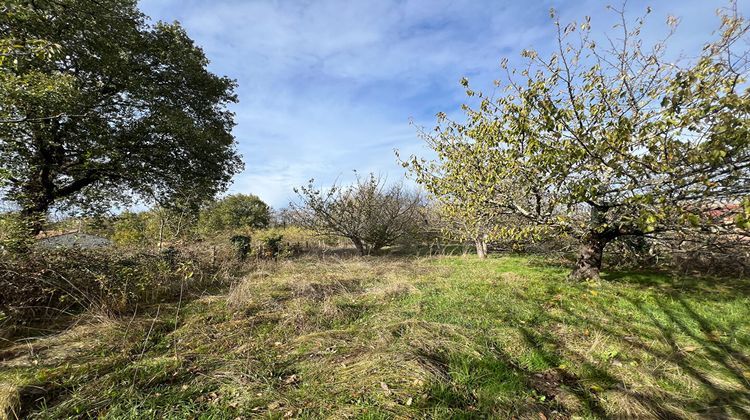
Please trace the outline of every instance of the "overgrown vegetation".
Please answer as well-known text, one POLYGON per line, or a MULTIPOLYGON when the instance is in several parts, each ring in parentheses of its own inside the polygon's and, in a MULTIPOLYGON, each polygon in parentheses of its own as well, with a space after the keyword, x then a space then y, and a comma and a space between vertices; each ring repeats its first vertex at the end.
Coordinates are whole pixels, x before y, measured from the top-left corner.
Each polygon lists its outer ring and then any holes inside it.
POLYGON ((203 260, 186 258, 176 253, 153 254, 143 253, 113 254, 107 251, 58 249, 54 250, 36 250, 13 256, 7 255, 0 262, 0 288, 3 292, 0 301, 0 324, 12 329, 25 324, 38 324, 53 320, 63 315, 74 315, 83 311, 90 311, 97 314, 118 316, 130 313, 141 305, 173 300, 186 290, 219 286, 223 280, 219 275, 218 267, 212 267, 203 260))
POLYGON ((582 417, 741 418, 750 414, 750 336, 750 282, 631 272, 605 273, 601 283, 572 283, 565 280, 566 268, 541 259, 522 257, 478 259, 468 257, 351 259, 304 258, 261 268, 234 286, 228 295, 206 296, 187 302, 141 306, 133 316, 104 320, 84 319, 64 333, 6 347, 2 352, 0 382, 6 407, 31 418, 56 418, 70 416, 102 416, 106 418, 259 417, 343 418, 429 417, 434 418, 555 418, 582 417))

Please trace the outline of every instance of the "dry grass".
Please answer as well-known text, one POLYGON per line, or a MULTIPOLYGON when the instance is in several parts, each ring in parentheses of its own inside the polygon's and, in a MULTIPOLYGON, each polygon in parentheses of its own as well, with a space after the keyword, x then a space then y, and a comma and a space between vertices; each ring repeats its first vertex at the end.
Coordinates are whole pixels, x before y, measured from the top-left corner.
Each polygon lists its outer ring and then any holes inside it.
POLYGON ((20 394, 18 388, 11 384, 4 384, 0 384, 0 420, 10 420, 18 417, 18 411, 20 407, 20 394))
POLYGON ((747 280, 719 281, 706 285, 695 280, 622 273, 596 284, 565 282, 565 270, 523 257, 479 261, 472 258, 341 258, 321 257, 267 264, 233 286, 226 296, 207 296, 180 307, 168 304, 145 308, 130 320, 88 320, 62 333, 14 345, 2 351, 0 366, 0 391, 6 413, 11 407, 28 417, 55 418, 85 415, 115 418, 255 417, 270 418, 572 418, 622 417, 655 418, 739 418, 750 413, 750 315, 747 280))

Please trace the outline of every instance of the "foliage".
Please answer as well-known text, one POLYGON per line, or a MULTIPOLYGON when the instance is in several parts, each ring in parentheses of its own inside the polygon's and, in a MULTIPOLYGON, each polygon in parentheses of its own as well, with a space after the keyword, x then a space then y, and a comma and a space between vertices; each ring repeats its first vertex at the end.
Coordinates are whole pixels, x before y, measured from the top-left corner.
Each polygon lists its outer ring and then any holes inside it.
POLYGON ((160 248, 166 243, 171 243, 190 238, 193 233, 196 217, 186 209, 157 207, 146 211, 138 212, 126 211, 114 217, 111 222, 112 226, 112 238, 118 245, 131 247, 160 248))
POLYGON ((207 205, 200 213, 198 224, 198 229, 204 233, 209 235, 222 232, 233 231, 244 229, 261 229, 267 227, 270 223, 270 207, 255 195, 237 194, 230 195, 207 205))
POLYGON ((0 300, 0 311, 8 318, 7 322, 14 324, 37 321, 63 314, 89 310, 111 315, 116 315, 129 312, 139 305, 155 303, 180 293, 185 281, 196 283, 207 272, 195 261, 176 256, 172 264, 161 256, 142 253, 128 254, 91 250, 69 249, 41 250, 37 249, 0 260, 0 288, 4 291, 0 300))
POLYGON ((32 245, 33 240, 29 235, 30 228, 26 220, 16 213, 0 213, 0 256, 10 253, 15 253, 24 252, 32 245))
MULTIPOLYGON (((22 205, 24 215, 39 221, 51 206, 104 209, 114 202, 127 202, 133 195, 166 206, 177 201, 197 203, 224 189, 241 165, 232 135, 233 115, 225 106, 236 100, 233 81, 207 71, 208 60, 179 24, 156 23, 150 26, 134 0, 45 0, 32 2, 13 0, 3 2, 0 20, 0 114, 0 182, 8 198, 22 205)), ((35 222, 35 231, 42 226, 35 222)))
POLYGON ((127 211, 114 218, 113 227, 113 233, 112 238, 115 243, 122 246, 135 246, 144 245, 149 242, 149 236, 147 232, 147 219, 144 213, 138 213, 127 211))
POLYGON ((408 190, 401 184, 386 185, 384 181, 370 173, 367 177, 357 176, 355 183, 347 187, 335 185, 326 191, 317 189, 311 180, 308 185, 294 189, 299 198, 299 203, 290 205, 290 212, 295 222, 301 226, 323 235, 338 235, 351 240, 359 253, 365 255, 396 243, 418 232, 424 221, 422 210, 424 205, 422 196, 417 192, 408 190))
POLYGON ((466 201, 458 200, 454 197, 445 197, 437 202, 435 208, 437 220, 431 224, 441 227, 442 235, 445 239, 463 242, 473 242, 478 258, 487 258, 491 248, 496 249, 501 246, 506 250, 518 251, 534 239, 547 240, 551 238, 531 238, 526 235, 502 235, 510 230, 518 231, 525 226, 529 228, 526 220, 517 216, 506 214, 491 206, 471 208, 466 201))
MULTIPOLYGON (((748 22, 733 9, 720 12, 721 24, 717 39, 707 43, 694 60, 673 63, 666 54, 666 41, 648 47, 640 37, 645 18, 638 18, 633 25, 623 11, 617 11, 621 19, 619 36, 609 36, 610 42, 599 43, 592 39, 589 18, 581 24, 557 25, 557 51, 547 60, 531 49, 522 52, 529 65, 521 71, 507 70, 504 94, 490 96, 470 89, 466 78, 462 81, 469 97, 479 97, 478 107, 465 106, 466 122, 454 122, 441 113, 436 133, 423 135, 438 157, 435 162, 413 157, 406 164, 433 195, 441 198, 447 205, 478 219, 486 212, 512 215, 528 222, 517 227, 502 226, 495 232, 504 237, 524 236, 550 232, 568 234, 578 239, 582 245, 574 278, 598 277, 604 247, 617 237, 654 235, 661 232, 711 226, 736 227, 712 213, 741 200, 750 190, 750 92, 746 88, 750 57, 743 48, 748 34, 748 22)), ((670 30, 674 30, 676 19, 670 18, 670 30)))
POLYGON ((230 241, 234 247, 237 258, 241 261, 245 260, 250 250, 251 246, 251 237, 244 235, 235 235, 230 238, 230 241))
POLYGON ((270 257, 275 258, 279 255, 282 250, 283 242, 282 242, 284 238, 282 234, 274 234, 270 235, 265 235, 262 239, 262 248, 270 257))

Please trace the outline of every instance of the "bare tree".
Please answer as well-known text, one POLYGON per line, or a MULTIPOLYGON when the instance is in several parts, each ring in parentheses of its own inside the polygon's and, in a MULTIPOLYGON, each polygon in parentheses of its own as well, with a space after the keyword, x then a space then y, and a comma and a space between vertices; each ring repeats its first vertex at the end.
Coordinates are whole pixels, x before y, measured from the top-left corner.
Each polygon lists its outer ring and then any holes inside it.
POLYGON ((371 174, 365 177, 357 176, 356 182, 349 186, 334 185, 329 190, 322 190, 315 187, 312 179, 307 185, 294 189, 299 198, 299 203, 290 203, 290 214, 295 222, 322 235, 335 235, 349 238, 361 255, 367 255, 417 234, 424 223, 424 199, 419 192, 407 188, 401 183, 388 185, 379 177, 371 174))

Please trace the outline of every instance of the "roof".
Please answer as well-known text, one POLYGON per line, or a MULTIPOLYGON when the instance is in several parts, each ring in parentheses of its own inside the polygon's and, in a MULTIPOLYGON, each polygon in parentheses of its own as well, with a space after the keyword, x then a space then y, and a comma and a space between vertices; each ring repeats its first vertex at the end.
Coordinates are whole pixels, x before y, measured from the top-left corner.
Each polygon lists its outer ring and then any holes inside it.
POLYGON ((72 232, 46 231, 37 235, 37 243, 41 246, 47 248, 80 248, 84 249, 101 248, 111 246, 112 242, 108 239, 103 237, 74 231, 72 232))

